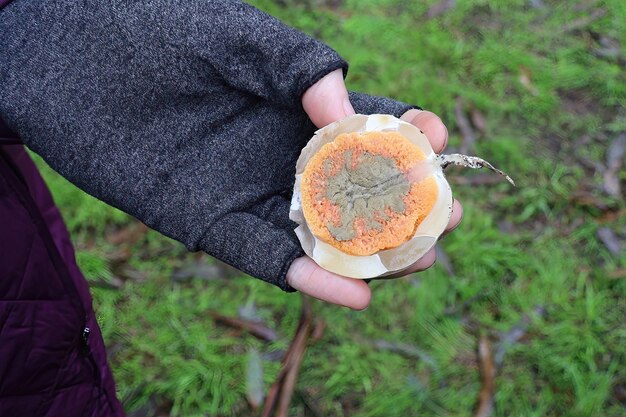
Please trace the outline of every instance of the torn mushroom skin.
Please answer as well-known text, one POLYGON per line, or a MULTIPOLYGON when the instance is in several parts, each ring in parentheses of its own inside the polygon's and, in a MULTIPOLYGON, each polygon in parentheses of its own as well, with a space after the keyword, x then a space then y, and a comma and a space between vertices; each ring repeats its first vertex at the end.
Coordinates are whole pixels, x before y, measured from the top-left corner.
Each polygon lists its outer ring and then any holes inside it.
POLYGON ((454 164, 475 168, 486 167, 510 178, 482 159, 463 155, 436 155, 426 136, 416 127, 392 116, 391 115, 354 115, 318 130, 301 153, 296 166, 296 178, 289 217, 299 224, 296 233, 306 254, 322 267, 337 274, 353 278, 372 278, 392 274, 410 266, 432 248, 444 230, 452 212, 452 196, 450 187, 443 174, 443 167, 454 164))

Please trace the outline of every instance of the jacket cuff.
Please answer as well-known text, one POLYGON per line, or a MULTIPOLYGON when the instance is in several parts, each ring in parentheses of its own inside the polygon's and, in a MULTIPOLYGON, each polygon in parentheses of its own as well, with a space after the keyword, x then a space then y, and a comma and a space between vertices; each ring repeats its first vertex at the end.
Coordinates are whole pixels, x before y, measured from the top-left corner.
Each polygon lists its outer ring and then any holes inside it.
POLYGON ((326 66, 316 72, 313 72, 302 77, 296 90, 296 95, 301 101, 302 97, 307 90, 316 83, 324 77, 334 71, 338 69, 342 69, 343 75, 345 79, 348 71, 349 66, 347 62, 337 55, 337 58, 333 61, 329 61, 326 66))
POLYGON ((368 115, 373 114, 389 114, 399 118, 407 111, 411 109, 423 110, 418 106, 409 104, 392 99, 384 97, 367 95, 367 94, 355 92, 349 92, 349 98, 356 112, 355 113, 368 115))
POLYGON ((282 289, 283 291, 288 292, 294 292, 298 291, 288 284, 287 279, 287 274, 292 264, 296 259, 305 255, 304 251, 300 248, 298 248, 287 258, 285 260, 284 266, 279 276, 273 281, 268 281, 271 283, 282 289))

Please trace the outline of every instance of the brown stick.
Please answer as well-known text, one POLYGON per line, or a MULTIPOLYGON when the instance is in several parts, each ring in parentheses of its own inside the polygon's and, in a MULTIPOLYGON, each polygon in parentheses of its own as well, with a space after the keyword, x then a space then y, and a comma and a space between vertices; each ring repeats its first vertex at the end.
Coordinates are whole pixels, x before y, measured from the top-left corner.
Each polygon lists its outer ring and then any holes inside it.
POLYGON ((493 412, 495 385, 495 377, 496 371, 490 342, 486 336, 482 335, 479 340, 478 350, 478 354, 482 383, 482 387, 479 393, 478 406, 474 417, 490 417, 493 412))
MULTIPOLYGON (((294 354, 292 363, 284 379, 282 386, 281 394, 279 399, 276 414, 275 412, 276 417, 287 417, 290 403, 295 390, 295 386, 306 348, 307 339, 303 339, 294 354)), ((303 329, 303 333, 306 332, 308 340, 308 334, 310 330, 310 323, 303 329)))
POLYGON ((299 371, 313 327, 313 315, 311 306, 307 297, 302 295, 302 311, 298 327, 296 333, 288 350, 283 359, 280 371, 274 383, 270 389, 262 413, 262 417, 270 417, 274 408, 276 411, 274 416, 279 417, 287 417, 289 407, 295 388, 299 371))
POLYGON ((211 317, 217 322, 228 326, 244 330, 262 340, 269 341, 275 341, 277 338, 276 332, 272 329, 260 323, 222 315, 216 312, 210 312, 211 317))

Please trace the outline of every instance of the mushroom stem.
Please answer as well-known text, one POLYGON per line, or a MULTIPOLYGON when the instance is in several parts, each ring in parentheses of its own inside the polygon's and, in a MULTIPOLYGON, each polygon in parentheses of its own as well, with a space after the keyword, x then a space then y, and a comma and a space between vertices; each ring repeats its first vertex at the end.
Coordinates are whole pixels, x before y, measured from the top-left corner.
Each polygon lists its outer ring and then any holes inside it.
POLYGON ((496 168, 491 164, 481 158, 459 154, 451 154, 447 155, 441 154, 443 155, 437 155, 437 160, 442 169, 444 169, 452 164, 475 169, 486 168, 503 176, 514 186, 516 185, 513 180, 504 172, 496 168))

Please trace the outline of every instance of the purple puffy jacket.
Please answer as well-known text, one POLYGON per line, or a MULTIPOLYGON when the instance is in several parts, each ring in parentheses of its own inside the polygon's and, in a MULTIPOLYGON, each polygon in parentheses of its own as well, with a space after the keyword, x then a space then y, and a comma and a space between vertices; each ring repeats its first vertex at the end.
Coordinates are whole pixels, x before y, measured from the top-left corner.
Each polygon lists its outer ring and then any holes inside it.
MULTIPOLYGON (((123 410, 115 395, 115 387, 107 361, 104 344, 94 313, 87 283, 76 265, 72 244, 62 219, 43 180, 19 140, 0 120, 0 417, 75 416, 124 416, 123 410)), ((11 1, 0 0, 0 10, 11 1)))
POLYGON ((34 164, 17 138, 9 138, 0 121, 0 417, 81 416, 124 416, 121 405, 116 398, 114 384, 107 360, 103 341, 95 317, 87 283, 76 265, 73 248, 62 218, 34 164))

